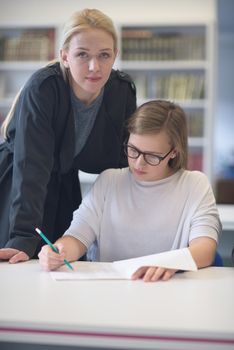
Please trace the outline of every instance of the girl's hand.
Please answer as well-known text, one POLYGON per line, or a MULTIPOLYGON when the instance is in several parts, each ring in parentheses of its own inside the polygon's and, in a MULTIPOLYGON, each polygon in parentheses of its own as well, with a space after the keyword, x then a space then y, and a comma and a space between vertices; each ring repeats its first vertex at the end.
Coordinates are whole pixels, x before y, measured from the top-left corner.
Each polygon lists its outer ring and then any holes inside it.
POLYGON ((168 269, 160 267, 153 267, 146 266, 148 267, 142 267, 137 270, 132 276, 133 281, 134 280, 139 279, 143 279, 144 282, 154 282, 160 280, 166 281, 170 279, 176 272, 178 270, 174 269, 168 269))
POLYGON ((54 252, 50 246, 48 245, 44 245, 38 255, 40 264, 43 269, 43 270, 48 271, 55 270, 64 264, 65 254, 63 250, 63 244, 57 242, 56 247, 58 249, 59 253, 54 252))
POLYGON ((10 264, 11 263, 16 263, 25 261, 29 260, 29 256, 24 252, 16 249, 10 248, 3 248, 1 249, 0 250, 0 260, 8 260, 10 264))

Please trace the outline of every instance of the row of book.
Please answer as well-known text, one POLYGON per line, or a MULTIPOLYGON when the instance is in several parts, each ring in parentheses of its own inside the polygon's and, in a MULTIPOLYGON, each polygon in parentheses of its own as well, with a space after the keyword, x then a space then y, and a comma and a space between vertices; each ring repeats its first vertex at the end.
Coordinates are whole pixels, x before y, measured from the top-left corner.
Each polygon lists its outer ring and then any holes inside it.
POLYGON ((163 98, 167 98, 175 100, 187 100, 200 99, 204 99, 204 75, 198 74, 179 74, 173 73, 173 74, 162 76, 156 79, 156 96, 163 98))
POLYGON ((122 60, 143 61, 158 61, 189 60, 193 61, 196 60, 204 60, 206 55, 205 48, 205 36, 200 34, 192 34, 168 33, 154 33, 153 31, 145 30, 124 30, 122 33, 122 38, 121 42, 122 48, 122 60))
POLYGON ((49 29, 45 30, 28 30, 21 33, 17 35, 7 36, 0 32, 0 61, 45 61, 52 60, 55 55, 55 39, 54 34, 55 34, 53 29, 49 29))
POLYGON ((205 79, 204 74, 180 73, 173 73, 165 74, 158 76, 154 75, 150 75, 146 73, 134 73, 129 72, 132 77, 134 81, 136 86, 137 92, 139 98, 149 98, 153 97, 177 100, 184 100, 205 99, 205 79))

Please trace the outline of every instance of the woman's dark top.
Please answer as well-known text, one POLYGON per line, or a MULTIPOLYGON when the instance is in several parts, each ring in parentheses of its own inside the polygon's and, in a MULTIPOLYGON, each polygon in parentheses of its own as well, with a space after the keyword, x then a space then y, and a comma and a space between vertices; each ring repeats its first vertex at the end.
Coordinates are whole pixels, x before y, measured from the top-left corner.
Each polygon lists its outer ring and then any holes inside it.
POLYGON ((127 136, 125 126, 126 119, 136 110, 136 94, 134 85, 129 76, 122 72, 112 70, 110 77, 104 88, 103 100, 92 129, 84 146, 79 154, 75 157, 75 128, 70 95, 70 86, 64 81, 58 63, 49 67, 45 67, 34 73, 22 90, 15 112, 8 129, 8 139, 0 147, 0 190, 1 194, 0 207, 0 247, 16 248, 27 253, 30 258, 36 256, 43 243, 35 231, 35 227, 39 227, 52 242, 59 238, 69 226, 72 219, 72 213, 79 205, 81 201, 81 194, 78 176, 78 170, 93 173, 99 173, 108 168, 115 168, 127 166, 122 145, 127 136))

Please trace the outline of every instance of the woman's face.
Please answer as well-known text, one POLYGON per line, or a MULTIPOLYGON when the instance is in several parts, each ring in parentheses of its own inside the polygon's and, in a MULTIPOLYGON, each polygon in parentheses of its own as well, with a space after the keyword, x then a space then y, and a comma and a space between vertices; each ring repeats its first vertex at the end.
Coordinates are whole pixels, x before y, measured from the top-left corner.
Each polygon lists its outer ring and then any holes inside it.
POLYGON ((154 156, 164 157, 168 152, 168 155, 157 165, 151 165, 146 162, 142 154, 138 158, 134 159, 129 157, 128 158, 129 167, 135 179, 141 181, 154 181, 163 179, 173 174, 174 170, 169 167, 168 163, 170 159, 176 157, 176 151, 172 147, 168 136, 165 131, 161 131, 161 132, 153 134, 143 134, 145 135, 130 134, 128 145, 137 148, 138 151, 150 153, 149 160, 151 160, 153 154, 153 162, 154 160, 154 156))
POLYGON ((114 50, 114 41, 111 35, 103 30, 99 29, 89 29, 87 30, 76 34, 71 38, 68 51, 61 50, 60 54, 63 62, 66 68, 69 68, 70 72, 72 88, 77 97, 87 104, 91 103, 99 94, 108 79, 117 54, 114 50))

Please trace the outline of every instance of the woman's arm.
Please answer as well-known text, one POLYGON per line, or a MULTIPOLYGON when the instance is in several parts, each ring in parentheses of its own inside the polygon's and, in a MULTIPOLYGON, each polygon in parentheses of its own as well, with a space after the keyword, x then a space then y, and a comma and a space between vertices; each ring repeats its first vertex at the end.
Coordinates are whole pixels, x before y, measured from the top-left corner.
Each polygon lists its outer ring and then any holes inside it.
MULTIPOLYGON (((13 248, 26 253, 30 259, 35 253, 41 239, 35 233, 34 228, 42 226, 44 211, 48 190, 48 183, 49 183, 56 156, 55 151, 55 141, 54 120, 56 113, 56 100, 57 86, 55 79, 49 79, 42 82, 36 81, 41 77, 35 76, 35 82, 29 81, 23 89, 17 105, 15 114, 16 128, 16 132, 14 152, 13 180, 12 187, 12 204, 10 210, 10 238, 4 248, 13 248)), ((56 198, 51 206, 56 206, 56 198)))
POLYGON ((8 260, 10 264, 11 263, 15 263, 29 260, 29 256, 24 252, 13 248, 3 248, 1 249, 0 250, 0 260, 8 260))

